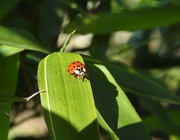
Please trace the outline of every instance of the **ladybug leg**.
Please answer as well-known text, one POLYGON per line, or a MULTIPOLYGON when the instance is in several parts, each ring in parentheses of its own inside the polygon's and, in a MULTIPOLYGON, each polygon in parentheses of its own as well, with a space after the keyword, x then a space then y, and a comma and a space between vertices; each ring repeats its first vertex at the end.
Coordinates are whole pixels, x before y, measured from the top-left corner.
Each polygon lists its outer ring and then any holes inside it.
POLYGON ((73 75, 77 80, 78 75, 74 73, 73 75))
POLYGON ((86 80, 85 74, 82 78, 82 82, 84 82, 85 78, 86 80))
POLYGON ((85 78, 88 79, 89 79, 88 76, 88 74, 85 74, 85 78))
POLYGON ((81 79, 83 77, 81 75, 77 75, 77 79, 81 79))
POLYGON ((85 73, 82 77, 82 83, 85 79, 88 80, 88 75, 85 73))
POLYGON ((82 77, 82 76, 77 74, 73 74, 74 78, 79 79, 83 78, 82 77))

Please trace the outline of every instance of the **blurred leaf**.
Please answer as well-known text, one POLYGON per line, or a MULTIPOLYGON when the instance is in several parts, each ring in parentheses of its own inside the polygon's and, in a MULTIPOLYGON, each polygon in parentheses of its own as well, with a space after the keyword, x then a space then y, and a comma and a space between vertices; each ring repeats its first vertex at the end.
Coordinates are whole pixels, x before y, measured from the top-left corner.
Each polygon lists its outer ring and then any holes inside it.
POLYGON ((64 10, 63 12, 62 7, 61 0, 54 0, 52 1, 46 0, 43 1, 43 6, 41 10, 40 24, 38 29, 40 37, 43 43, 47 45, 48 47, 50 46, 55 47, 56 45, 58 36, 60 32, 60 28, 62 23, 62 21, 64 17, 64 10))
MULTIPOLYGON (((160 131, 164 131, 168 133, 167 128, 166 129, 161 121, 159 121, 159 119, 153 114, 151 115, 147 115, 142 118, 144 123, 150 132, 154 132, 162 130, 160 131)), ((167 109, 166 111, 171 118, 172 118, 174 122, 178 127, 180 124, 180 118, 179 120, 180 113, 179 108, 175 109, 167 109)))
POLYGON ((121 87, 125 90, 135 94, 139 96, 147 98, 153 100, 163 101, 176 104, 180 104, 180 98, 169 91, 161 84, 147 74, 144 73, 140 71, 138 71, 132 68, 128 68, 119 64, 111 63, 104 62, 105 66, 109 69, 111 73, 121 87))
POLYGON ((14 1, 10 0, 2 0, 4 1, 1 0, 0 9, 1 9, 0 16, 0 20, 3 18, 16 6, 21 0, 12 0, 14 1))
POLYGON ((178 108, 170 107, 165 110, 162 106, 160 108, 160 104, 156 102, 153 101, 153 102, 149 100, 146 104, 146 101, 143 101, 143 103, 145 102, 145 106, 152 112, 152 115, 147 115, 143 117, 143 121, 146 126, 151 133, 158 132, 163 132, 168 134, 169 136, 169 140, 178 140, 180 139, 179 130, 180 121, 179 116, 180 115, 179 106, 178 108))
MULTIPOLYGON (((151 139, 149 135, 140 118, 133 107, 124 93, 114 79, 110 73, 103 64, 99 62, 88 57, 83 57, 85 60, 87 69, 91 83, 96 106, 97 109, 104 120, 111 129, 110 131, 109 131, 111 135, 113 130, 114 135, 118 136, 119 139, 130 140, 132 139, 145 140, 151 139)), ((104 125, 105 128, 109 129, 108 127, 104 125)))
POLYGON ((0 56, 5 57, 12 55, 13 55, 20 52, 24 50, 23 48, 9 47, 10 46, 1 45, 0 48, 0 56))
POLYGON ((0 98, 0 102, 27 102, 28 101, 38 94, 42 92, 44 92, 44 90, 40 90, 42 91, 39 91, 35 93, 34 93, 30 96, 24 98, 15 96, 11 96, 1 95, 0 98))
POLYGON ((168 133, 175 135, 180 138, 180 132, 178 128, 178 126, 172 118, 162 106, 159 102, 150 100, 148 99, 142 98, 140 99, 144 102, 143 103, 148 110, 154 115, 155 115, 158 120, 159 123, 160 121, 161 125, 162 126, 163 126, 168 133))
POLYGON ((20 97, 14 96, 6 96, 0 95, 0 102, 22 102, 27 101, 25 99, 20 97))
POLYGON ((34 39, 34 35, 33 37, 32 34, 27 31, 19 29, 13 28, 9 28, 1 26, 0 27, 0 44, 10 46, 19 48, 24 49, 38 51, 46 53, 49 53, 49 51, 44 48, 43 47, 41 43, 35 38, 34 39))
POLYGON ((64 44, 60 50, 60 52, 64 52, 66 48, 69 43, 71 38, 74 34, 76 30, 74 30, 74 31, 70 33, 64 43, 64 44))
POLYGON ((76 19, 70 22, 70 23, 65 30, 69 32, 75 29, 80 33, 89 33, 89 32, 102 34, 103 33, 110 33, 121 30, 139 30, 153 28, 159 26, 167 26, 167 25, 176 23, 180 21, 180 15, 179 17, 180 10, 180 6, 175 6, 177 7, 164 7, 158 8, 144 9, 133 11, 124 11, 120 13, 110 14, 112 13, 106 13, 99 15, 91 15, 85 16, 80 19, 76 19))
POLYGON ((90 83, 88 79, 83 79, 85 80, 75 78, 67 72, 67 68, 69 64, 73 61, 79 61, 83 62, 82 58, 78 54, 72 53, 53 53, 41 61, 38 68, 38 77, 39 89, 47 91, 41 94, 41 100, 44 111, 45 119, 52 139, 75 140, 98 140, 99 136, 97 126, 97 117, 91 89, 90 83))
POLYGON ((110 4, 112 13, 118 13, 122 11, 123 10, 119 3, 119 1, 113 0, 111 0, 111 4, 110 2, 111 6, 110 4))
POLYGON ((93 56, 97 58, 102 59, 106 57, 106 53, 109 47, 109 44, 108 46, 110 36, 109 34, 107 35, 94 35, 93 37, 93 41, 92 39, 91 45, 89 49, 89 51, 92 57, 93 56))
MULTIPOLYGON (((0 67, 1 65, 0 72, 0 97, 3 96, 13 96, 15 92, 16 88, 17 80, 18 76, 19 64, 19 56, 18 54, 3 58, 0 59, 0 67)), ((0 113, 0 118, 1 122, 0 129, 0 135, 2 140, 7 140, 8 133, 9 129, 10 121, 10 117, 8 116, 1 110, 0 113)), ((11 104, 12 103, 1 103, 2 107, 4 108, 6 112, 10 112, 11 104)))

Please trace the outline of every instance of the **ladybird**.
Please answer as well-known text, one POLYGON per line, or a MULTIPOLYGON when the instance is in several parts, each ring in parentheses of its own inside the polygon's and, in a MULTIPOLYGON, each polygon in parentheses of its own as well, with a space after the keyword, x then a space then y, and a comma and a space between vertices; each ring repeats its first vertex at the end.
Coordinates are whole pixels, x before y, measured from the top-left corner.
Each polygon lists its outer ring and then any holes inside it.
POLYGON ((68 67, 68 73, 72 75, 76 78, 79 79, 83 79, 84 81, 84 78, 87 78, 87 75, 85 66, 82 62, 76 61, 74 61, 70 63, 68 67))

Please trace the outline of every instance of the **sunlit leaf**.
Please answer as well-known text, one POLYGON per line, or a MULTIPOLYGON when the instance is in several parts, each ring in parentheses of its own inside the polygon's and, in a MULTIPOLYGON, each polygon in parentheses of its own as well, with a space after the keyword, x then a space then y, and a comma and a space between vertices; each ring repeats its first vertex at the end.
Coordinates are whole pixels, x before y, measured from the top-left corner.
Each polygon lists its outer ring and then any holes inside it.
POLYGON ((13 28, 9 28, 1 26, 0 27, 0 43, 1 45, 5 45, 19 48, 24 49, 38 51, 46 53, 49 53, 49 51, 45 49, 41 43, 30 33, 27 31, 20 29, 13 28))
POLYGON ((0 56, 5 57, 12 55, 13 55, 20 52, 24 50, 23 48, 9 47, 10 46, 1 45, 0 48, 0 56))
POLYGON ((99 136, 97 126, 97 118, 96 111, 94 103, 93 96, 89 80, 85 78, 86 79, 77 79, 68 73, 67 70, 68 65, 73 61, 79 61, 83 62, 82 58, 78 54, 72 53, 53 53, 41 61, 38 68, 38 81, 40 90, 45 90, 45 92, 41 94, 41 100, 44 111, 45 119, 52 139, 75 140, 89 140, 87 139, 99 140, 99 136))

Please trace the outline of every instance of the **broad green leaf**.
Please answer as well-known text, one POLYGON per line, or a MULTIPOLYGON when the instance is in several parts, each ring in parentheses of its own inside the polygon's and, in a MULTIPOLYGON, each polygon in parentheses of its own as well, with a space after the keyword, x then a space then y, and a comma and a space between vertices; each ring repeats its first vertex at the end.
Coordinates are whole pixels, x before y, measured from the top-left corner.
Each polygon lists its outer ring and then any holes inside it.
MULTIPOLYGON (((0 97, 3 96, 14 96, 14 95, 16 88, 17 80, 18 76, 19 64, 19 56, 18 54, 3 58, 0 59, 0 67, 1 65, 0 72, 0 97)), ((1 109, 0 112, 0 118, 1 122, 0 129, 0 135, 2 140, 7 140, 8 133, 9 129, 10 121, 10 117, 5 114, 1 109)), ((10 102, 6 103, 0 103, 0 105, 4 108, 6 112, 10 112, 11 104, 10 102)))
POLYGON ((169 91, 161 84, 155 80, 147 74, 144 73, 136 70, 132 68, 130 68, 123 66, 120 64, 111 63, 107 62, 104 62, 105 66, 107 67, 118 83, 125 91, 128 91, 137 95, 143 97, 154 100, 163 101, 176 104, 180 104, 180 98, 169 91))
POLYGON ((39 89, 46 91, 41 94, 41 100, 44 111, 45 118, 52 140, 58 139, 67 140, 99 140, 97 125, 97 116, 95 107, 93 97, 89 80, 85 78, 84 80, 80 79, 77 79, 68 73, 67 70, 68 65, 73 61, 79 61, 83 62, 83 61, 80 55, 73 53, 54 53, 49 55, 40 62, 38 69, 38 77, 39 89))
POLYGON ((0 44, 3 45, 15 47, 23 49, 38 51, 46 53, 49 53, 49 51, 45 49, 42 45, 32 34, 27 31, 20 29, 13 28, 9 28, 1 26, 0 27, 0 44))
POLYGON ((180 21, 180 15, 179 17, 180 10, 180 6, 177 6, 173 7, 164 7, 158 8, 144 9, 133 11, 124 11, 120 13, 116 13, 114 14, 110 13, 106 13, 99 15, 89 15, 82 17, 83 18, 73 20, 65 30, 69 32, 75 29, 80 33, 90 33, 88 32, 97 33, 110 33, 121 30, 136 30, 153 28, 159 26, 167 26, 167 25, 176 23, 180 21))
POLYGON ((87 70, 88 72, 92 87, 96 106, 97 109, 104 120, 111 129, 110 133, 114 132, 119 139, 129 140, 133 139, 144 140, 148 140, 151 138, 150 137, 146 129, 143 124, 141 119, 138 115, 128 99, 124 93, 116 82, 113 77, 107 69, 101 62, 97 62, 96 60, 89 60, 92 58, 84 57, 83 57, 86 63, 87 70))

